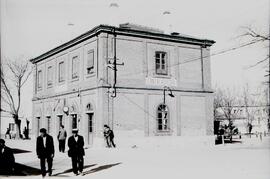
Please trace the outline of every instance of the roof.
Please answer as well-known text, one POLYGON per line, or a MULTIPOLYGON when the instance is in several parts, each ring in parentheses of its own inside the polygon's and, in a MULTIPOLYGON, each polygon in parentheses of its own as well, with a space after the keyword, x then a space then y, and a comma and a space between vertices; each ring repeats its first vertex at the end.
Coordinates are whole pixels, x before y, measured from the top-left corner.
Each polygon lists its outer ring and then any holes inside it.
POLYGON ((206 39, 197 38, 180 34, 179 35, 175 35, 165 34, 163 32, 159 31, 149 30, 141 28, 140 29, 132 28, 118 27, 107 25, 99 25, 86 32, 75 38, 40 55, 35 58, 29 60, 33 63, 36 63, 40 61, 58 53, 91 38, 98 35, 103 32, 111 34, 121 35, 128 36, 138 37, 152 39, 167 41, 181 43, 199 45, 206 47, 210 46, 215 43, 215 41, 206 39))

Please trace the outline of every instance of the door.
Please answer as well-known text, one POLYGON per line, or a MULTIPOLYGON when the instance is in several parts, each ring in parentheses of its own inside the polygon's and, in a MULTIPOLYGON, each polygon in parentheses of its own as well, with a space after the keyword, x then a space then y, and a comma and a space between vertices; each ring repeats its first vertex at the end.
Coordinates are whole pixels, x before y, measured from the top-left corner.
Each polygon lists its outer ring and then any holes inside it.
POLYGON ((93 121, 93 117, 94 113, 87 113, 88 128, 88 144, 91 145, 93 144, 93 125, 94 127, 93 121))
POLYGON ((59 132, 60 128, 63 124, 63 115, 58 115, 57 118, 57 129, 56 127, 57 131, 57 135, 59 132))
POLYGON ((74 129, 78 128, 77 114, 72 114, 72 129, 74 129))
POLYGON ((40 117, 36 117, 37 122, 36 120, 37 124, 37 137, 39 135, 40 125, 40 117))

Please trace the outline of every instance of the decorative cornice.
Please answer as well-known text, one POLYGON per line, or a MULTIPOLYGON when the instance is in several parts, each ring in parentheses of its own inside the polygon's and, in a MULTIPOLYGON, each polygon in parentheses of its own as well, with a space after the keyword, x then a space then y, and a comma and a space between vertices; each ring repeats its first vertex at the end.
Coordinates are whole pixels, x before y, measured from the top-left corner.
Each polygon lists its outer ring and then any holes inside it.
POLYGON ((190 44, 199 45, 203 47, 209 47, 215 43, 215 41, 206 39, 202 39, 181 35, 171 35, 162 33, 158 33, 146 31, 130 29, 122 28, 106 25, 99 25, 77 37, 47 52, 42 54, 35 58, 29 60, 31 61, 29 62, 36 63, 54 55, 60 52, 78 44, 86 40, 99 35, 100 33, 104 32, 104 33, 120 35, 127 36, 152 39, 164 41, 174 42, 179 43, 190 44))

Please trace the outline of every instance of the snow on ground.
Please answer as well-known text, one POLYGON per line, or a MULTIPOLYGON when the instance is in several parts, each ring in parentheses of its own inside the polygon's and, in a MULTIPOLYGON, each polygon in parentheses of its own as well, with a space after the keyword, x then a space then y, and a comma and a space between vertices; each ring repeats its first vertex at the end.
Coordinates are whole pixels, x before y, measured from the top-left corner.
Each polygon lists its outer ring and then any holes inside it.
MULTIPOLYGON (((125 141, 118 141, 118 148, 113 149, 101 147, 95 148, 90 148, 86 149, 85 166, 89 166, 84 171, 84 176, 75 176, 70 172, 62 173, 71 168, 71 162, 66 153, 56 153, 54 161, 54 169, 53 174, 57 176, 49 177, 52 179, 61 177, 76 178, 80 178, 103 179, 108 178, 129 179, 146 178, 165 179, 163 178, 177 179, 181 178, 188 179, 196 179, 200 178, 215 179, 226 179, 230 178, 237 179, 270 179, 270 138, 266 137, 261 141, 253 135, 252 138, 243 137, 242 142, 244 143, 239 143, 211 146, 188 144, 189 139, 178 137, 167 138, 165 137, 140 139, 140 142, 132 144, 128 138, 126 138, 126 143, 131 144, 122 147, 121 142, 125 143, 125 141)), ((35 152, 29 153, 16 154, 16 161, 39 169, 39 162, 36 157, 35 152)), ((13 147, 33 151, 35 150, 35 141, 25 141, 21 140, 17 141, 11 140, 7 140, 7 145, 13 147)), ((31 178, 29 179, 41 178, 41 176, 26 176, 24 177, 8 177, 11 178, 31 178)))

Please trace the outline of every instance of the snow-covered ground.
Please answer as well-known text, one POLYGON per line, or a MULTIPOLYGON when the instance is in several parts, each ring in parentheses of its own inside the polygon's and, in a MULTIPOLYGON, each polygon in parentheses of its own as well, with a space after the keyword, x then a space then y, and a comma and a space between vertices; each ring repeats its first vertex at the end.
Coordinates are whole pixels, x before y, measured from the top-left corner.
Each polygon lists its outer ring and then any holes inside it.
MULTIPOLYGON (((66 170, 71 169, 71 162, 66 153, 57 153, 54 160, 53 173, 52 179, 61 177, 78 178, 104 179, 108 178, 127 179, 149 178, 162 179, 166 178, 175 179, 183 178, 184 179, 196 179, 200 178, 215 179, 226 179, 230 178, 235 179, 270 179, 270 138, 266 137, 261 141, 253 135, 252 138, 243 138, 241 143, 228 144, 215 146, 188 144, 190 139, 176 137, 168 138, 164 137, 152 138, 140 139, 138 143, 133 144, 127 141, 130 145, 123 146, 119 145, 114 149, 106 148, 102 147, 86 149, 85 164, 84 176, 74 176, 71 172, 66 170)), ((28 165, 32 167, 39 168, 39 162, 36 157, 35 152, 29 153, 16 154, 16 162, 28 165)), ((7 140, 7 146, 33 151, 35 150, 35 141, 25 141, 21 140, 17 141, 11 140, 7 140)), ((41 176, 26 176, 24 177, 8 177, 11 178, 41 178, 41 176)))

